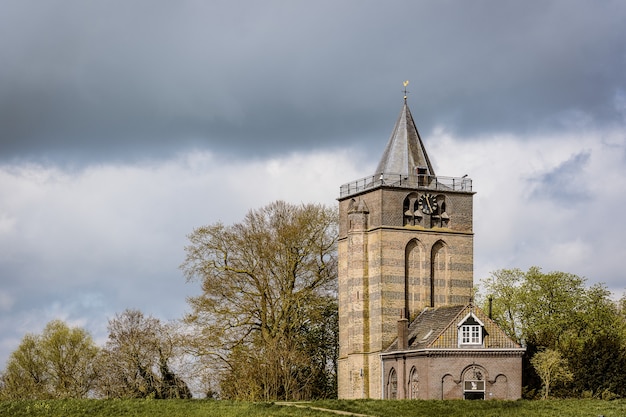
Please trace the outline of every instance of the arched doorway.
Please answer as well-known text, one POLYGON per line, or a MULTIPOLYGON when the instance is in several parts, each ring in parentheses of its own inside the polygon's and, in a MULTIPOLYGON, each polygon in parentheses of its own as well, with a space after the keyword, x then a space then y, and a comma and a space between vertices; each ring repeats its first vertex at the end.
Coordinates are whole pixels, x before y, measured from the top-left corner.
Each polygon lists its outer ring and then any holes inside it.
POLYGON ((486 374, 483 368, 479 366, 474 365, 465 370, 463 377, 463 398, 467 400, 485 400, 486 377, 485 379, 486 374))

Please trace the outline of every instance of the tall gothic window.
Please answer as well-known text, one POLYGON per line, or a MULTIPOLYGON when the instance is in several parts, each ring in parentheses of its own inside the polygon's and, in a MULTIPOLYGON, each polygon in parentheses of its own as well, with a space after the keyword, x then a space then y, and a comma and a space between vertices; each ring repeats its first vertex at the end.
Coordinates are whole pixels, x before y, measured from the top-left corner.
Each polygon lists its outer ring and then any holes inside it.
POLYGON ((430 306, 434 307, 447 304, 447 298, 446 293, 448 269, 449 269, 448 253, 448 249, 445 243, 439 240, 432 248, 431 257, 431 271, 430 294, 430 306))
POLYGON ((405 312, 405 317, 410 320, 413 315, 421 308, 422 295, 421 294, 422 286, 420 280, 422 276, 423 247, 417 239, 412 239, 407 245, 405 249, 405 280, 404 284, 405 312))
POLYGON ((409 375, 409 391, 410 399, 418 399, 419 397, 419 393, 418 388, 419 390, 418 381, 418 376, 417 371, 415 367, 412 367, 412 368, 409 375))
POLYGON ((397 391, 398 385, 397 374, 395 370, 395 368, 391 368, 391 370, 389 374, 388 387, 388 393, 387 398, 390 399, 397 399, 397 391))

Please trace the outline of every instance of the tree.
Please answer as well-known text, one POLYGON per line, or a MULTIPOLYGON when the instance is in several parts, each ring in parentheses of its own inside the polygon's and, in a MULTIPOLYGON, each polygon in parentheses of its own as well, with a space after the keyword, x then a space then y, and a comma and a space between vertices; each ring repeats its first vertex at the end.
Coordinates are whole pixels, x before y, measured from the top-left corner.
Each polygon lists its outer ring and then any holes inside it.
POLYGON ((586 290, 584 286, 585 280, 573 274, 557 272, 542 273, 538 267, 532 267, 525 273, 525 278, 520 291, 522 310, 521 319, 523 330, 523 337, 526 343, 541 347, 557 348, 559 343, 563 342, 569 335, 569 331, 577 327, 578 323, 586 317, 585 311, 584 299, 586 290))
POLYGON ((3 378, 3 393, 5 397, 18 399, 81 398, 88 396, 94 387, 96 372, 93 365, 98 349, 87 331, 80 328, 71 328, 61 321, 56 320, 47 324, 41 335, 27 334, 24 338, 16 351, 11 354, 3 378))
POLYGON ((524 383, 529 393, 540 387, 536 366, 532 362, 535 355, 544 350, 555 351, 570 364, 574 378, 563 393, 567 395, 581 395, 590 392, 596 395, 606 391, 618 395, 626 395, 625 382, 622 376, 626 374, 626 318, 611 298, 611 294, 603 285, 599 284, 586 288, 584 279, 572 274, 561 272, 542 273, 538 267, 532 267, 526 273, 517 269, 495 271, 483 284, 482 303, 486 302, 485 293, 493 297, 493 318, 510 335, 528 348, 524 360, 524 383))
MULTIPOLYGON (((503 269, 494 272, 486 279, 483 282, 487 296, 492 304, 490 309, 492 313, 492 317, 499 325, 508 336, 519 343, 522 343, 523 333, 523 327, 521 323, 522 318, 523 306, 521 294, 522 292, 521 286, 525 278, 524 272, 519 269, 503 269)), ((487 301, 483 299, 483 303, 487 301)))
POLYGON ((579 395, 590 394, 596 397, 603 398, 608 394, 619 397, 626 397, 626 351, 624 347, 622 338, 617 334, 612 332, 602 332, 595 337, 585 338, 578 349, 569 352, 568 361, 571 366, 573 377, 573 391, 579 395))
POLYGON ((546 349, 535 354, 531 360, 532 364, 543 383, 543 399, 547 399, 552 385, 561 382, 567 382, 572 380, 573 375, 568 368, 567 360, 564 359, 558 351, 551 349, 546 349))
POLYGON ((585 296, 584 279, 572 274, 561 272, 555 272, 543 273, 539 267, 531 267, 526 273, 518 269, 496 271, 487 279, 483 281, 484 290, 480 292, 484 302, 485 296, 482 292, 493 297, 493 304, 494 318, 509 336, 521 343, 542 347, 556 348, 568 330, 580 322, 584 306, 581 302, 585 296))
POLYGON ((144 316, 139 310, 127 310, 111 319, 108 326, 109 338, 98 361, 101 375, 98 386, 99 395, 110 398, 191 398, 191 392, 186 383, 173 372, 170 367, 170 361, 175 356, 176 346, 176 339, 172 327, 163 324, 156 318, 149 316, 144 316))
POLYGON ((611 294, 603 285, 597 284, 588 289, 581 303, 584 307, 578 326, 570 331, 571 336, 567 344, 561 347, 561 351, 571 365, 574 376, 573 388, 578 394, 591 393, 596 396, 601 396, 610 393, 620 396, 626 396, 626 322, 619 312, 619 308, 611 298, 611 294))
MULTIPOLYGON (((188 299, 192 310, 185 320, 197 330, 191 346, 197 354, 214 358, 223 374, 221 382, 222 396, 235 398, 292 399, 307 398, 313 396, 317 373, 333 374, 326 363, 320 363, 310 352, 325 345, 328 350, 328 335, 320 331, 316 337, 310 331, 321 315, 336 298, 336 254, 337 220, 336 210, 313 204, 293 205, 278 200, 261 209, 249 211, 242 222, 228 227, 220 223, 198 228, 189 237, 190 245, 186 247, 186 259, 181 267, 188 280, 199 280, 202 285, 202 295, 188 299)), ((324 356, 324 360, 332 361, 332 353, 324 356)), ((325 318, 336 321, 336 314, 325 318)))

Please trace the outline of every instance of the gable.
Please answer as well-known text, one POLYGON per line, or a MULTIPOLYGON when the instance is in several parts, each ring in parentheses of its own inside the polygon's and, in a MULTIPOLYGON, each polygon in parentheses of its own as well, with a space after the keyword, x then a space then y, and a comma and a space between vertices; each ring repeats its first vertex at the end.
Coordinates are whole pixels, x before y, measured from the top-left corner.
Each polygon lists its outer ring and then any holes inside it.
POLYGON ((470 304, 466 306, 458 315, 458 319, 449 322, 446 328, 429 344, 428 348, 434 348, 447 349, 458 348, 459 344, 458 335, 458 325, 463 323, 473 315, 479 322, 483 324, 483 348, 520 348, 520 346, 506 335, 502 329, 479 308, 470 304))

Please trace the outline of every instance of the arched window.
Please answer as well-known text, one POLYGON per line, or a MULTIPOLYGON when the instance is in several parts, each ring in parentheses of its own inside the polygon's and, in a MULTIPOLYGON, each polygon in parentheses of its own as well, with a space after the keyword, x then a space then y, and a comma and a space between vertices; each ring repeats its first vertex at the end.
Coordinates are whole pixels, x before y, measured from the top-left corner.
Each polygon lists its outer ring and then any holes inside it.
POLYGON ((447 280, 449 268, 448 251, 447 245, 443 241, 439 241, 432 246, 431 257, 431 271, 430 294, 430 306, 435 307, 447 304, 448 300, 446 294, 447 280))
POLYGON ((416 239, 412 239, 407 245, 405 249, 405 278, 404 283, 405 313, 405 317, 410 320, 422 307, 422 300, 427 299, 425 294, 421 295, 424 289, 420 281, 423 274, 423 264, 424 252, 423 245, 416 239))
POLYGON ((409 385, 408 390, 410 399, 418 399, 419 397, 419 384, 417 371, 415 367, 412 367, 412 368, 409 375, 409 385))
POLYGON ((348 217, 348 230, 352 230, 353 228, 353 221, 350 215, 350 214, 356 207, 356 201, 354 198, 350 200, 348 204, 348 211, 347 209, 348 217))
POLYGON ((391 368, 389 375, 387 390, 387 398, 390 399, 397 399, 397 395, 398 391, 397 392, 398 385, 397 374, 394 368, 391 368))
POLYGON ((418 197, 416 193, 411 193, 405 197, 403 204, 403 225, 419 225, 421 221, 421 213, 417 206, 417 201, 418 197))

